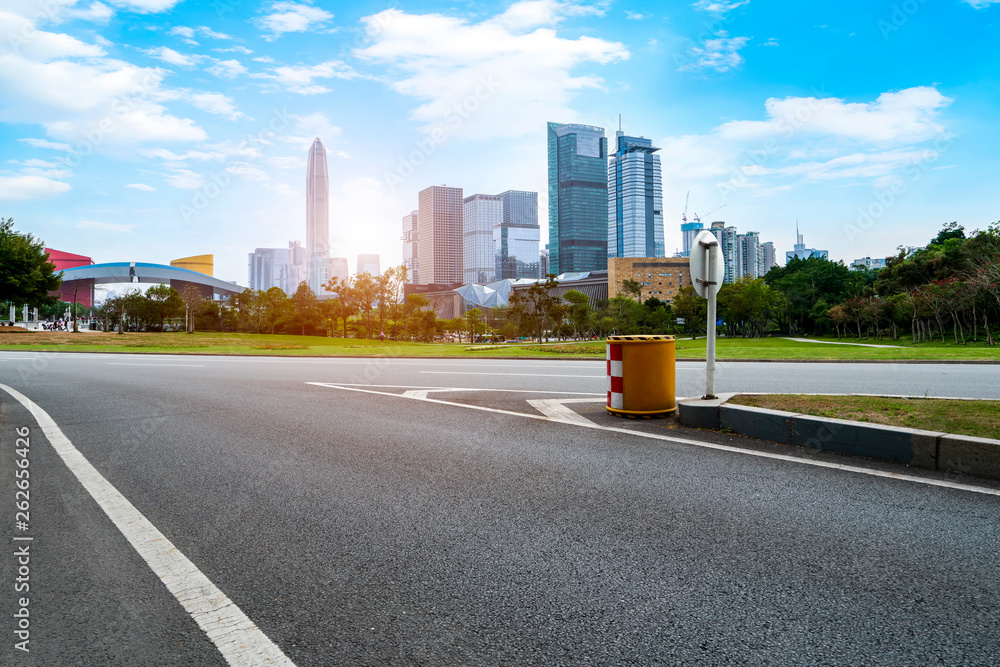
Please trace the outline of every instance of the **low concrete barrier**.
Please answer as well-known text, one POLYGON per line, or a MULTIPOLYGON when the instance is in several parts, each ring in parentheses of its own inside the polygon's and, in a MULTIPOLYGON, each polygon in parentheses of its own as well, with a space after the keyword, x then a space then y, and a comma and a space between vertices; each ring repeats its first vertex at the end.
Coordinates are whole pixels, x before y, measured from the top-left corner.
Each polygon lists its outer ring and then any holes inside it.
POLYGON ((726 404, 735 394, 728 394, 715 400, 683 399, 678 401, 680 422, 686 426, 726 431, 769 441, 823 451, 877 459, 935 470, 955 472, 1000 480, 1000 440, 995 440, 821 417, 754 407, 726 404))

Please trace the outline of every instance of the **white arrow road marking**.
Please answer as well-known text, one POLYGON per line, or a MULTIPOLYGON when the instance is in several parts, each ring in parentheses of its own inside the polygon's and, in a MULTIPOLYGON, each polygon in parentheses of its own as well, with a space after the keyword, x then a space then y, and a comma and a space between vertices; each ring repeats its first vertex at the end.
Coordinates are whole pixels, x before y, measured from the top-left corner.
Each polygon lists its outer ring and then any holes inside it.
POLYGON ((551 421, 589 426, 596 425, 565 405, 567 403, 606 402, 606 397, 602 398, 572 399, 531 399, 526 401, 543 414, 549 417, 551 421))
POLYGON ((31 412, 46 438, 73 474, 158 577, 221 652, 228 664, 237 667, 283 666, 294 667, 294 663, 218 588, 112 485, 89 462, 75 447, 49 415, 31 400, 11 387, 0 384, 0 389, 4 390, 31 412))
MULTIPOLYGON (((744 455, 784 461, 797 464, 837 470, 870 476, 895 479, 930 486, 941 487, 988 495, 1000 496, 1000 489, 976 486, 871 469, 824 461, 804 459, 793 456, 753 450, 711 443, 617 427, 602 426, 587 420, 567 422, 574 425, 645 438, 744 455)), ((412 399, 433 403, 545 421, 553 421, 550 417, 476 405, 470 405, 426 397, 412 399)), ((405 397, 401 394, 330 383, 309 382, 305 384, 334 389, 395 397, 405 397)))

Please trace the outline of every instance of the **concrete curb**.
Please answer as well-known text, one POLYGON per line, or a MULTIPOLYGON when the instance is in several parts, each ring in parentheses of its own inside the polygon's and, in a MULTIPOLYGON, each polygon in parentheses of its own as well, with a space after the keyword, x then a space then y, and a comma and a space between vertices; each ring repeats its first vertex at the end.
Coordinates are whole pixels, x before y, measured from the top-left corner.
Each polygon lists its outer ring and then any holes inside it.
POLYGON ((691 399, 678 400, 680 422, 686 426, 731 432, 755 438, 822 451, 877 459, 940 471, 962 473, 985 478, 1000 479, 1000 440, 872 424, 738 405, 726 404, 735 394, 726 394, 715 400, 691 399))

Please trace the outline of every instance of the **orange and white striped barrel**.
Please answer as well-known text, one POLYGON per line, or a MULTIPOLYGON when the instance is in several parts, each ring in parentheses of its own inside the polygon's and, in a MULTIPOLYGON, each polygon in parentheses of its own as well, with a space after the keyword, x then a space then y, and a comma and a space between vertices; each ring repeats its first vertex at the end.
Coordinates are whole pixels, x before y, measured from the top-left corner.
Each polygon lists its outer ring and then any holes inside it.
POLYGON ((677 411, 675 391, 675 338, 671 336, 638 335, 634 336, 610 336, 607 340, 607 372, 609 380, 609 388, 607 398, 607 411, 614 416, 639 417, 661 417, 669 415, 677 411))

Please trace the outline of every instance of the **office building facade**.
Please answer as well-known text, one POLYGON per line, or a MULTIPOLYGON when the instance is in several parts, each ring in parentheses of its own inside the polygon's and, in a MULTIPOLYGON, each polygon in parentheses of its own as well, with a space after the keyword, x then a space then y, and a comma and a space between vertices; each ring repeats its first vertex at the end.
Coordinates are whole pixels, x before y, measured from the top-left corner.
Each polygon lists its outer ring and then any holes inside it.
POLYGON ((692 285, 689 267, 691 261, 687 258, 649 258, 608 258, 608 299, 622 293, 622 287, 625 280, 632 280, 638 283, 641 289, 640 302, 653 297, 665 302, 671 302, 682 286, 692 285))
POLYGON ((418 210, 419 225, 418 232, 417 266, 422 284, 443 284, 460 283, 463 279, 463 189, 444 186, 432 186, 421 191, 418 196, 419 203, 418 210))
POLYGON ((540 227, 538 221, 538 196, 536 192, 511 190, 498 194, 502 201, 502 223, 493 229, 493 243, 495 274, 497 280, 508 279, 537 278, 540 274, 540 227))
POLYGON ((466 284, 483 284, 495 281, 496 271, 494 257, 493 240, 494 230, 501 226, 503 218, 503 200, 499 195, 475 194, 463 199, 463 275, 462 282, 466 284))
POLYGON ((558 273, 606 270, 608 251, 608 150, 603 128, 576 124, 549 123, 547 127, 548 191, 549 209, 549 256, 550 272, 558 273))
POLYGON ((650 140, 644 138, 627 136, 619 130, 616 134, 616 151, 609 157, 608 170, 608 257, 661 257, 665 255, 662 207, 662 188, 660 160, 650 140))

